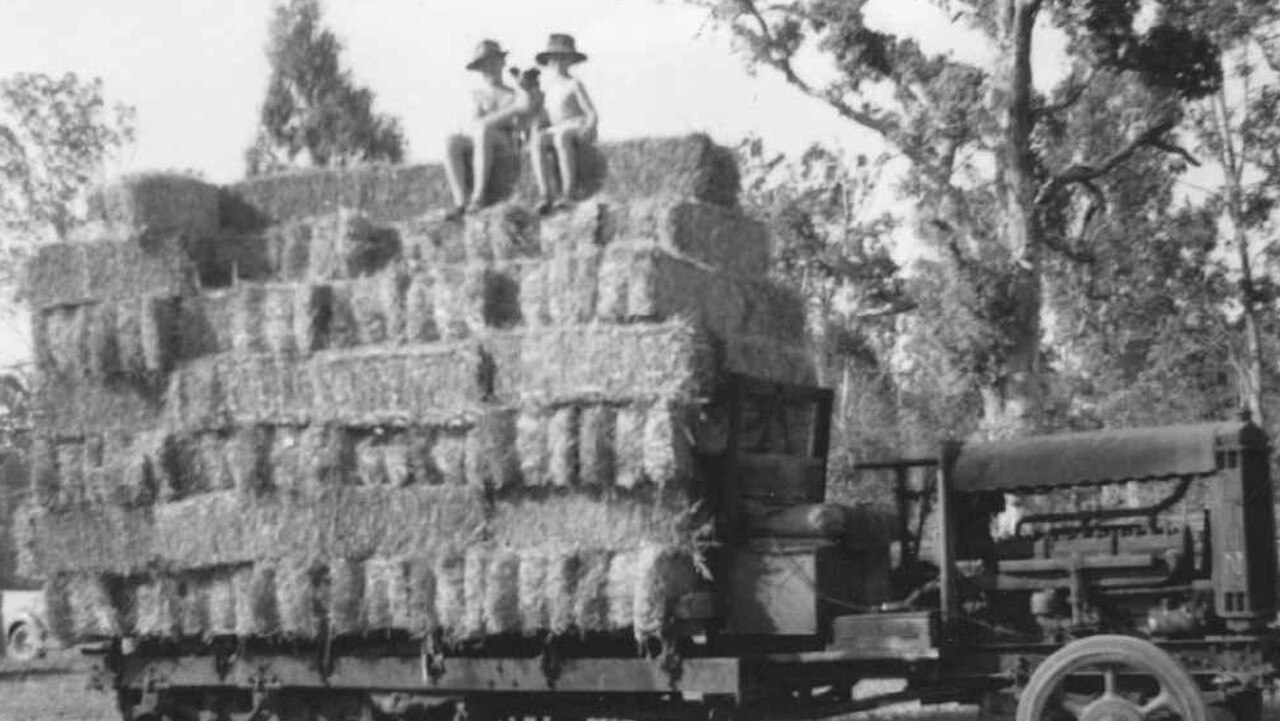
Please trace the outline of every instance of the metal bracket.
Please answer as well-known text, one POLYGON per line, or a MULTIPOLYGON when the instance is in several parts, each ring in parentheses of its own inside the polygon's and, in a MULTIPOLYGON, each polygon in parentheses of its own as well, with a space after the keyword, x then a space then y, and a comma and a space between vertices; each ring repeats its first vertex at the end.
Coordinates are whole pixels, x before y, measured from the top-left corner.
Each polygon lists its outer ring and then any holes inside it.
POLYGON ((142 681, 141 696, 139 701, 134 708, 131 716, 137 718, 155 714, 160 704, 160 693, 169 686, 167 679, 160 675, 154 666, 148 666, 142 681))
POLYGON ((428 635, 423 640, 421 646, 421 671, 423 682, 434 684, 445 674, 445 654, 440 650, 440 645, 435 635, 428 635))
POLYGON ((277 676, 271 673, 268 665, 262 664, 249 679, 251 696, 251 709, 245 714, 230 714, 231 721, 279 721, 279 717, 275 713, 268 711, 266 707, 271 698, 283 685, 277 676))
POLYGON ((558 649, 557 637, 553 635, 547 637, 543 644, 543 650, 540 660, 540 665, 549 689, 554 689, 562 673, 564 666, 564 661, 558 649))

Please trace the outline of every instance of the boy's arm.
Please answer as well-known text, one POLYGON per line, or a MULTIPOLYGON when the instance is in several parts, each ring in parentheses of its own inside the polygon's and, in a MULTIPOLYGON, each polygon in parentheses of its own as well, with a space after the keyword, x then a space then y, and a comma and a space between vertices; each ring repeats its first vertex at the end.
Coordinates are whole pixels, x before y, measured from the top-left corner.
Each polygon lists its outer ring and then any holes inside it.
POLYGON ((584 119, 588 127, 593 130, 597 127, 598 121, 598 115, 594 105, 584 85, 580 80, 575 78, 573 86, 574 94, 584 114, 584 119))
POLYGON ((498 109, 479 118, 479 123, 484 127, 493 127, 501 124, 505 121, 527 113, 532 109, 532 103, 527 93, 516 91, 514 100, 498 109))

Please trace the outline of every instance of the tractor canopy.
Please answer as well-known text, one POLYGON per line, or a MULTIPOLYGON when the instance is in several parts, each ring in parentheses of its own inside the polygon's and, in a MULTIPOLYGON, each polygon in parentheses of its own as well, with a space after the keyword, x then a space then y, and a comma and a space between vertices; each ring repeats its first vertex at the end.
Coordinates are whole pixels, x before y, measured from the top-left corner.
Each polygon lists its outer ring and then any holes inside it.
POLYGON ((989 442, 966 443, 960 447, 952 470, 953 488, 960 492, 975 492, 1113 483, 1132 480, 1144 480, 1213 474, 1232 462, 1227 455, 1244 450, 1267 450, 1268 442, 1265 432, 1248 420, 1127 429, 1118 429, 1058 434, 989 442))

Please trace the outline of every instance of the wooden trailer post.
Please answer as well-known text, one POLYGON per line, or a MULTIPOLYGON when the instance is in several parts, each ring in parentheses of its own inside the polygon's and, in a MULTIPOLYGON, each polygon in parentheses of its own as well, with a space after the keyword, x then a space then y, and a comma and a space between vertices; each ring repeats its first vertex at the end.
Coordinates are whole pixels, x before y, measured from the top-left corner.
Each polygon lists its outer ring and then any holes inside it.
POLYGON ((936 484, 939 524, 939 563, 940 609, 944 639, 951 635, 953 621, 957 618, 958 602, 956 583, 956 560, 955 556, 956 532, 954 520, 953 476, 955 464, 963 444, 957 441, 947 441, 943 443, 936 484))

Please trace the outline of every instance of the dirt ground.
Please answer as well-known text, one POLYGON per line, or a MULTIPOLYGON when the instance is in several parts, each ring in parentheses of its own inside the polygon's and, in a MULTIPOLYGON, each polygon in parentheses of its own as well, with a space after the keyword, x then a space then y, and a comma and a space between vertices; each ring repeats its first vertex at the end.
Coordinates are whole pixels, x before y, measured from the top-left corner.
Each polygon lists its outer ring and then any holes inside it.
MULTIPOLYGON (((119 721, 113 697, 105 693, 88 689, 88 663, 73 654, 43 660, 32 666, 21 668, 0 661, 0 721, 119 721)), ((845 721, 978 721, 979 717, 976 708, 951 705, 921 708, 918 704, 902 704, 875 712, 851 715, 845 721)))

